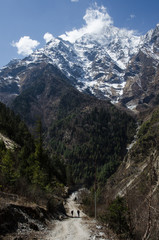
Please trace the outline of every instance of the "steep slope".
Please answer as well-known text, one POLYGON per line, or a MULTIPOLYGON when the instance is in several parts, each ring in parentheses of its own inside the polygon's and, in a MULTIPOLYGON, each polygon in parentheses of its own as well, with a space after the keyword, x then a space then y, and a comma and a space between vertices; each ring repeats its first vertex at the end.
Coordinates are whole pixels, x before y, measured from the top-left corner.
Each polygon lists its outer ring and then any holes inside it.
POLYGON ((149 31, 145 37, 144 44, 137 54, 132 58, 128 65, 124 78, 126 82, 125 88, 123 90, 123 95, 121 99, 121 102, 131 109, 139 111, 143 111, 149 108, 158 104, 159 84, 159 66, 158 62, 159 56, 159 25, 157 25, 156 29, 149 31))
MULTIPOLYGON (((42 64, 50 64, 57 68, 63 73, 73 86, 82 92, 86 92, 100 98, 109 99, 114 103, 120 103, 129 108, 135 110, 136 107, 138 111, 141 105, 145 106, 150 105, 154 101, 158 94, 157 82, 158 82, 158 47, 159 26, 157 25, 155 29, 150 31, 144 36, 136 36, 133 31, 129 31, 124 29, 119 29, 110 24, 110 25, 103 27, 101 34, 84 33, 74 41, 71 41, 65 34, 58 38, 54 38, 43 48, 37 50, 27 57, 21 60, 13 60, 6 66, 0 70, 0 100, 5 103, 10 104, 16 96, 17 96, 24 90, 26 85, 25 76, 30 70, 30 72, 34 71, 35 67, 40 68, 42 64)), ((31 84, 31 79, 27 83, 31 84)))
POLYGON ((158 217, 159 207, 159 180, 159 170, 158 166, 159 160, 159 140, 158 135, 159 127, 158 129, 159 119, 159 110, 156 110, 152 115, 147 121, 143 123, 139 130, 138 135, 136 142, 133 146, 129 151, 123 162, 120 166, 116 173, 110 178, 106 185, 105 190, 105 196, 110 196, 105 198, 107 205, 109 205, 110 201, 118 196, 124 197, 126 203, 129 211, 128 223, 134 235, 134 239, 157 239, 159 234, 158 229, 159 221, 158 217))
MULTIPOLYGON (((40 157, 37 149, 37 145, 30 134, 26 125, 8 108, 4 104, 0 103, 0 239, 16 239, 14 238, 29 239, 38 238, 44 236, 44 230, 52 220, 54 218, 58 219, 58 214, 66 214, 62 203, 63 199, 59 195, 63 192, 60 188, 60 194, 58 192, 58 196, 55 196, 56 192, 55 187, 51 187, 51 183, 49 183, 49 194, 46 188, 46 179, 48 172, 48 168, 46 172, 39 162, 40 157), (54 208, 50 212, 51 206, 51 199, 54 203, 54 208), (42 177, 45 172, 45 179, 42 177), (38 177, 40 181, 36 181, 38 177), (47 203, 49 207, 47 209, 47 203)), ((57 175, 54 169, 54 173, 52 170, 52 176, 58 181, 57 175)), ((46 152, 45 155, 41 152, 43 160, 46 165, 46 152)))
POLYGON ((55 67, 49 64, 43 63, 33 66, 30 70, 23 73, 23 80, 21 84, 21 94, 15 98, 12 104, 12 108, 23 117, 30 127, 33 124, 35 127, 35 120, 41 119, 44 127, 49 126, 51 121, 57 117, 57 113, 60 99, 62 95, 69 91, 69 89, 73 89, 69 83, 67 78, 55 67))
MULTIPOLYGON (((49 63, 59 68, 70 80, 73 85, 81 91, 86 91, 97 96, 98 97, 114 99, 115 102, 122 93, 122 90, 125 84, 123 78, 124 70, 130 58, 136 51, 137 46, 135 45, 133 50, 133 43, 134 37, 131 41, 132 36, 123 36, 116 28, 113 33, 112 29, 107 29, 109 33, 107 37, 107 31, 101 39, 92 38, 92 35, 86 35, 73 44, 62 39, 54 39, 43 48, 36 51, 28 57, 20 61, 13 61, 3 68, 0 73, 1 87, 1 101, 6 102, 10 101, 16 95, 20 92, 24 74, 33 67, 40 63, 49 63), (110 34, 112 30, 113 34, 110 34), (119 37, 113 37, 117 35, 119 37), (119 56, 115 55, 118 53, 119 56)), ((140 38, 136 41, 138 46, 139 44, 140 38)))
POLYGON ((44 137, 44 141, 51 154, 55 152, 65 161, 72 165, 73 171, 72 173, 76 180, 91 185, 94 178, 94 168, 92 165, 96 160, 99 167, 99 175, 104 164, 105 166, 105 170, 100 178, 104 180, 104 176, 108 177, 115 171, 126 151, 127 144, 131 141, 135 131, 135 120, 130 116, 120 111, 110 103, 104 100, 99 100, 92 96, 84 94, 75 89, 69 82, 69 81, 59 70, 50 64, 41 64, 33 67, 30 71, 26 72, 22 85, 23 90, 21 94, 15 98, 12 104, 12 107, 16 113, 20 114, 27 124, 32 132, 34 133, 36 122, 39 118, 42 122, 44 137), (82 168, 86 169, 81 173, 82 168))
MULTIPOLYGON (((131 140, 135 132, 135 127, 136 127, 134 119, 125 113, 123 113, 111 105, 101 101, 93 101, 84 107, 84 108, 80 106, 76 111, 72 111, 65 116, 56 120, 52 125, 49 131, 49 136, 51 140, 50 146, 58 152, 66 161, 70 163, 71 170, 76 182, 80 182, 85 184, 90 187, 94 181, 95 173, 97 166, 97 174, 100 180, 100 183, 104 183, 109 176, 115 171, 126 152, 127 145, 131 140)), ((64 102, 66 102, 66 98, 63 98, 64 102)), ((63 105, 64 109, 67 105, 63 105)))
POLYGON ((45 198, 48 192, 49 187, 49 193, 55 192, 55 187, 52 183, 54 178, 54 183, 63 183, 63 184, 67 182, 66 178, 65 167, 61 160, 55 156, 50 158, 47 153, 42 146, 41 127, 40 123, 36 124, 36 141, 30 133, 25 123, 21 120, 19 116, 15 115, 13 111, 6 107, 4 104, 0 103, 0 190, 19 194, 28 197, 35 201, 34 195, 39 194, 39 198, 44 199, 40 195, 40 191, 43 191, 45 198))

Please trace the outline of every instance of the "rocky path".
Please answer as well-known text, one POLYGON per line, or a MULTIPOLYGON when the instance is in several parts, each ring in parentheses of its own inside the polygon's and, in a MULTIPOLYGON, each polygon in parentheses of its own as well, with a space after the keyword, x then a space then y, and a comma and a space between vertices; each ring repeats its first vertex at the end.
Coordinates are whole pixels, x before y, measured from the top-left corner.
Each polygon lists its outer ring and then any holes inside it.
POLYGON ((98 225, 96 221, 92 219, 91 219, 87 216, 81 211, 80 212, 80 217, 78 217, 77 211, 79 208, 79 204, 76 203, 75 198, 77 197, 77 193, 73 193, 67 201, 65 206, 66 208, 67 215, 69 216, 68 218, 62 221, 56 221, 54 226, 52 230, 47 233, 45 240, 96 240, 94 239, 103 240, 110 240, 114 238, 108 238, 102 229, 102 226, 98 225), (73 216, 72 218, 71 212, 73 210, 73 216))

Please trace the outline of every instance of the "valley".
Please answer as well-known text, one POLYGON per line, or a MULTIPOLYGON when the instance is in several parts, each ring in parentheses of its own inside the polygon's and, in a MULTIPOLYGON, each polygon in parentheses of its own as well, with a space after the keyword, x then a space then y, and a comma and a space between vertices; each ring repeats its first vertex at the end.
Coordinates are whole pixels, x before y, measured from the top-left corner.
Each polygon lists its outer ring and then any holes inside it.
POLYGON ((92 239, 109 240, 113 238, 113 236, 108 238, 108 234, 107 236, 103 231, 104 228, 95 220, 92 218, 90 218, 80 210, 80 217, 78 217, 77 212, 77 210, 81 208, 80 204, 78 204, 78 192, 75 192, 67 199, 65 207, 66 209, 67 219, 64 220, 59 223, 57 220, 54 224, 53 230, 50 230, 45 239, 47 240, 56 239, 65 240, 63 239, 71 240, 75 240, 73 239, 80 240, 87 240, 92 239), (75 212, 74 213, 72 218, 71 211, 75 212))
POLYGON ((49 240, 53 239, 84 240, 94 239, 157 240, 159 233, 159 115, 159 25, 142 36, 136 36, 134 32, 117 28, 112 25, 104 26, 104 35, 93 35, 86 33, 74 41, 70 41, 63 35, 57 38, 53 38, 42 48, 36 50, 28 56, 22 59, 14 59, 0 70, 0 196, 0 234, 5 240, 12 235, 14 240, 31 238, 49 240), (79 186, 90 190, 83 194, 80 204, 74 200, 79 196, 70 193, 79 189, 79 186), (18 203, 8 201, 8 205, 3 203, 5 198, 25 199, 23 203, 18 203), (70 217, 70 210, 76 212, 80 206, 80 217, 70 217), (97 200, 97 218, 95 222, 94 195, 96 191, 97 200), (4 222, 4 216, 11 216, 11 222, 4 222), (19 230, 21 234, 25 228, 26 234, 17 236, 19 230), (12 223, 14 228, 9 229, 12 223))

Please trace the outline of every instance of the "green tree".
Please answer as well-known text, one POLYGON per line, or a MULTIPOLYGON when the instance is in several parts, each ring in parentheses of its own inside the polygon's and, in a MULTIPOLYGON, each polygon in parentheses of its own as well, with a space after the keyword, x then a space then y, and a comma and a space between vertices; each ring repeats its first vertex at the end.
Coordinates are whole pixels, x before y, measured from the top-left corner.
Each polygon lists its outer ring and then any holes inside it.
POLYGON ((127 216, 128 210, 125 203, 124 202, 123 198, 119 197, 117 197, 110 205, 108 209, 107 216, 106 214, 106 219, 109 224, 110 227, 118 234, 124 234, 122 233, 129 234, 130 232, 129 227, 127 221, 127 216))
POLYGON ((7 150, 3 156, 1 160, 1 166, 0 164, 1 172, 1 173, 5 180, 5 182, 10 184, 11 183, 16 181, 19 176, 18 169, 16 169, 15 165, 15 161, 13 153, 12 154, 11 150, 7 150))

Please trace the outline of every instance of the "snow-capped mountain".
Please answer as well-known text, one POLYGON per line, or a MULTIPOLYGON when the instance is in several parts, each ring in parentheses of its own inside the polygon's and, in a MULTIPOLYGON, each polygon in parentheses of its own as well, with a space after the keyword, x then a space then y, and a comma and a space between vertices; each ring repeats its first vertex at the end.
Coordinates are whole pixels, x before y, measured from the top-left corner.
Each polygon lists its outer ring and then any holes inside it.
MULTIPOLYGON (((47 63, 57 67, 70 81, 71 84, 79 90, 92 94, 100 98, 110 99, 114 104, 121 101, 128 107, 132 109, 136 107, 140 99, 139 98, 135 99, 136 91, 146 94, 145 90, 143 88, 143 84, 146 84, 145 80, 141 80, 142 72, 145 72, 145 68, 152 67, 151 72, 154 71, 153 76, 158 73, 159 45, 159 25, 156 26, 155 30, 151 30, 144 36, 138 36, 132 31, 117 28, 111 25, 102 27, 102 33, 98 34, 94 33, 85 33, 74 41, 68 41, 67 36, 63 35, 58 38, 52 38, 52 40, 47 43, 45 47, 37 50, 27 57, 21 60, 14 60, 0 70, 0 100, 6 103, 14 98, 24 90, 32 80, 30 76, 30 82, 25 82, 25 74, 30 71, 31 75, 31 69, 41 63, 47 63), (145 63, 146 59, 149 59, 148 63, 145 63)), ((149 79, 146 80, 149 84, 149 79)))
POLYGON ((84 35, 73 43, 67 41, 61 38, 56 38, 51 41, 42 49, 36 51, 25 60, 25 64, 29 64, 45 61, 57 66, 67 77, 71 79, 74 85, 81 91, 87 91, 95 95, 108 98, 113 99, 117 102, 118 97, 122 94, 122 90, 125 84, 123 76, 124 76, 124 72, 130 59, 139 49, 143 42, 142 37, 134 36, 131 31, 120 30, 120 29, 113 27, 108 27, 102 31, 104 31, 102 35, 96 34, 98 35, 86 34, 84 35))
POLYGON ((132 57, 128 63, 124 76, 125 86, 123 89, 123 93, 120 100, 129 108, 133 110, 139 110, 148 108, 150 105, 154 105, 158 104, 159 88, 159 23, 154 30, 150 30, 143 38, 143 43, 136 54, 132 57))

